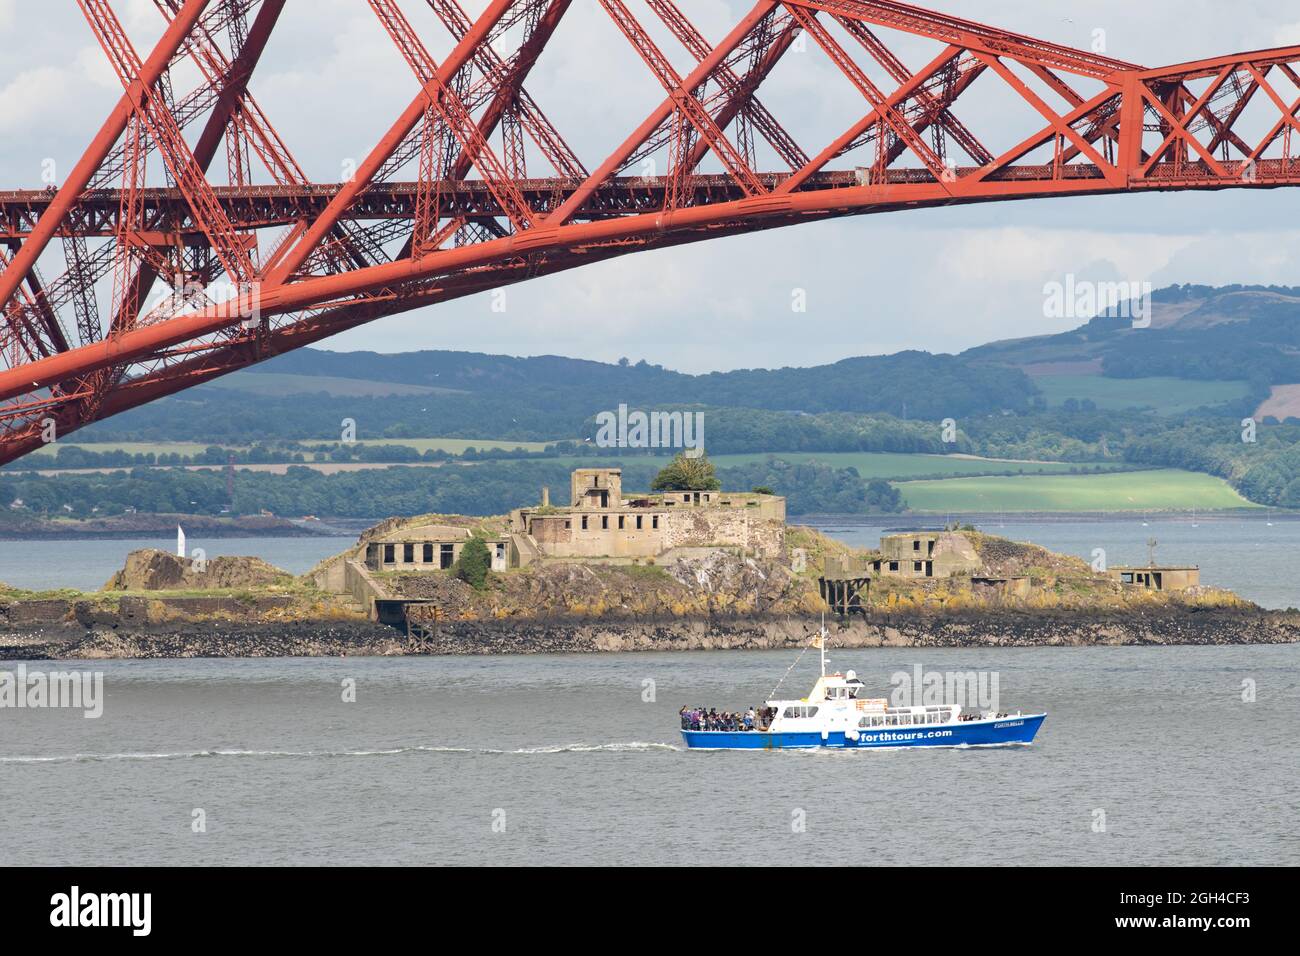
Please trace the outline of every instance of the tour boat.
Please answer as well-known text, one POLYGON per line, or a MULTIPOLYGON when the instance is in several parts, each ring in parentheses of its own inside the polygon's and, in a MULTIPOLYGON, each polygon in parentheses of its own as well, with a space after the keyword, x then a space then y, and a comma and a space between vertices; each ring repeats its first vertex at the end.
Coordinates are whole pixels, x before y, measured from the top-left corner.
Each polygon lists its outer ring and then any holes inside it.
POLYGON ((852 672, 826 674, 825 630, 815 639, 822 652, 822 673, 806 698, 795 700, 775 699, 766 701, 767 720, 758 720, 752 730, 694 730, 682 727, 683 742, 691 749, 737 749, 744 750, 898 748, 925 747, 993 747, 1031 744, 1046 715, 1036 714, 986 712, 964 716, 960 704, 893 707, 886 698, 868 698, 862 693, 866 685, 852 672))

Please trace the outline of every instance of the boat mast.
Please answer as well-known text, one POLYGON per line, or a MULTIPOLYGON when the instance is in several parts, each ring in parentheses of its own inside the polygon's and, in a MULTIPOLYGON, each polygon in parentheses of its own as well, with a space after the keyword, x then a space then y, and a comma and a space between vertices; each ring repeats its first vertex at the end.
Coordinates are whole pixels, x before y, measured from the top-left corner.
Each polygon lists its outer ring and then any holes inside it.
POLYGON ((819 641, 821 664, 821 675, 824 680, 826 674, 826 663, 825 648, 827 635, 827 631, 825 627, 825 618, 823 611, 819 637, 819 641))

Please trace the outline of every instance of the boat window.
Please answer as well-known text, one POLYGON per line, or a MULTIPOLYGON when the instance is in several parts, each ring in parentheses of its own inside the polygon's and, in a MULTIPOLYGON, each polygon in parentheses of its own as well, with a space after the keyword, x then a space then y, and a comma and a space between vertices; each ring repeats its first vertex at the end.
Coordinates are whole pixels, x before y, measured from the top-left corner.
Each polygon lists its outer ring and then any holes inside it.
POLYGON ((811 718, 817 714, 819 708, 814 706, 810 707, 806 706, 791 706, 786 708, 783 716, 787 718, 811 718))

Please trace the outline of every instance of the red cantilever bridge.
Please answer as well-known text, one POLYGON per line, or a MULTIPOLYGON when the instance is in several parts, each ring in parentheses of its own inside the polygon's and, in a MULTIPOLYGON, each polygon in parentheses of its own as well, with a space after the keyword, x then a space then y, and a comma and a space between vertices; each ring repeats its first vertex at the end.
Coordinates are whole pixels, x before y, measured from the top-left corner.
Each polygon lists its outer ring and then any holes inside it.
POLYGON ((91 422, 381 317, 632 252, 828 218, 959 203, 1156 190, 1263 188, 1300 184, 1292 140, 1300 125, 1300 46, 1238 54, 1152 69, 887 0, 759 0, 723 37, 705 38, 673 0, 491 0, 475 19, 453 0, 366 0, 411 72, 412 100, 345 183, 311 183, 254 97, 256 70, 287 0, 158 0, 160 38, 151 49, 136 49, 108 0, 77 0, 86 20, 121 81, 122 96, 60 188, 0 193, 0 304, 0 464, 91 422), (528 92, 528 76, 554 46, 586 39, 562 29, 567 13, 586 3, 626 38, 625 63, 662 92, 649 115, 631 114, 598 153, 580 157, 528 92), (793 51, 828 59, 855 104, 850 123, 827 142, 802 142, 764 102, 765 84, 793 51), (1029 128, 1003 143, 958 117, 977 96, 1030 116, 1029 128), (928 46, 927 61, 907 65, 896 50, 928 46), (171 79, 197 69, 197 87, 178 92, 171 79))

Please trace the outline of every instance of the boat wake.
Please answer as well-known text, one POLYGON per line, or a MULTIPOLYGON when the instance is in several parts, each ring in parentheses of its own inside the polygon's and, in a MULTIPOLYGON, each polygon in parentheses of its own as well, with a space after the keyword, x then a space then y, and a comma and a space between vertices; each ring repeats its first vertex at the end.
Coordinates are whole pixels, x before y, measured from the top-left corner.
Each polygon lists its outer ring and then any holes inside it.
POLYGON ((145 761, 243 757, 266 758, 329 758, 398 756, 424 754, 526 756, 574 753, 631 753, 680 752, 682 747, 666 743, 632 741, 596 744, 575 744, 531 747, 515 749, 500 749, 421 745, 395 748, 355 750, 269 750, 213 749, 150 753, 125 753, 53 755, 22 755, 0 756, 0 764, 46 764, 123 761, 145 761))

